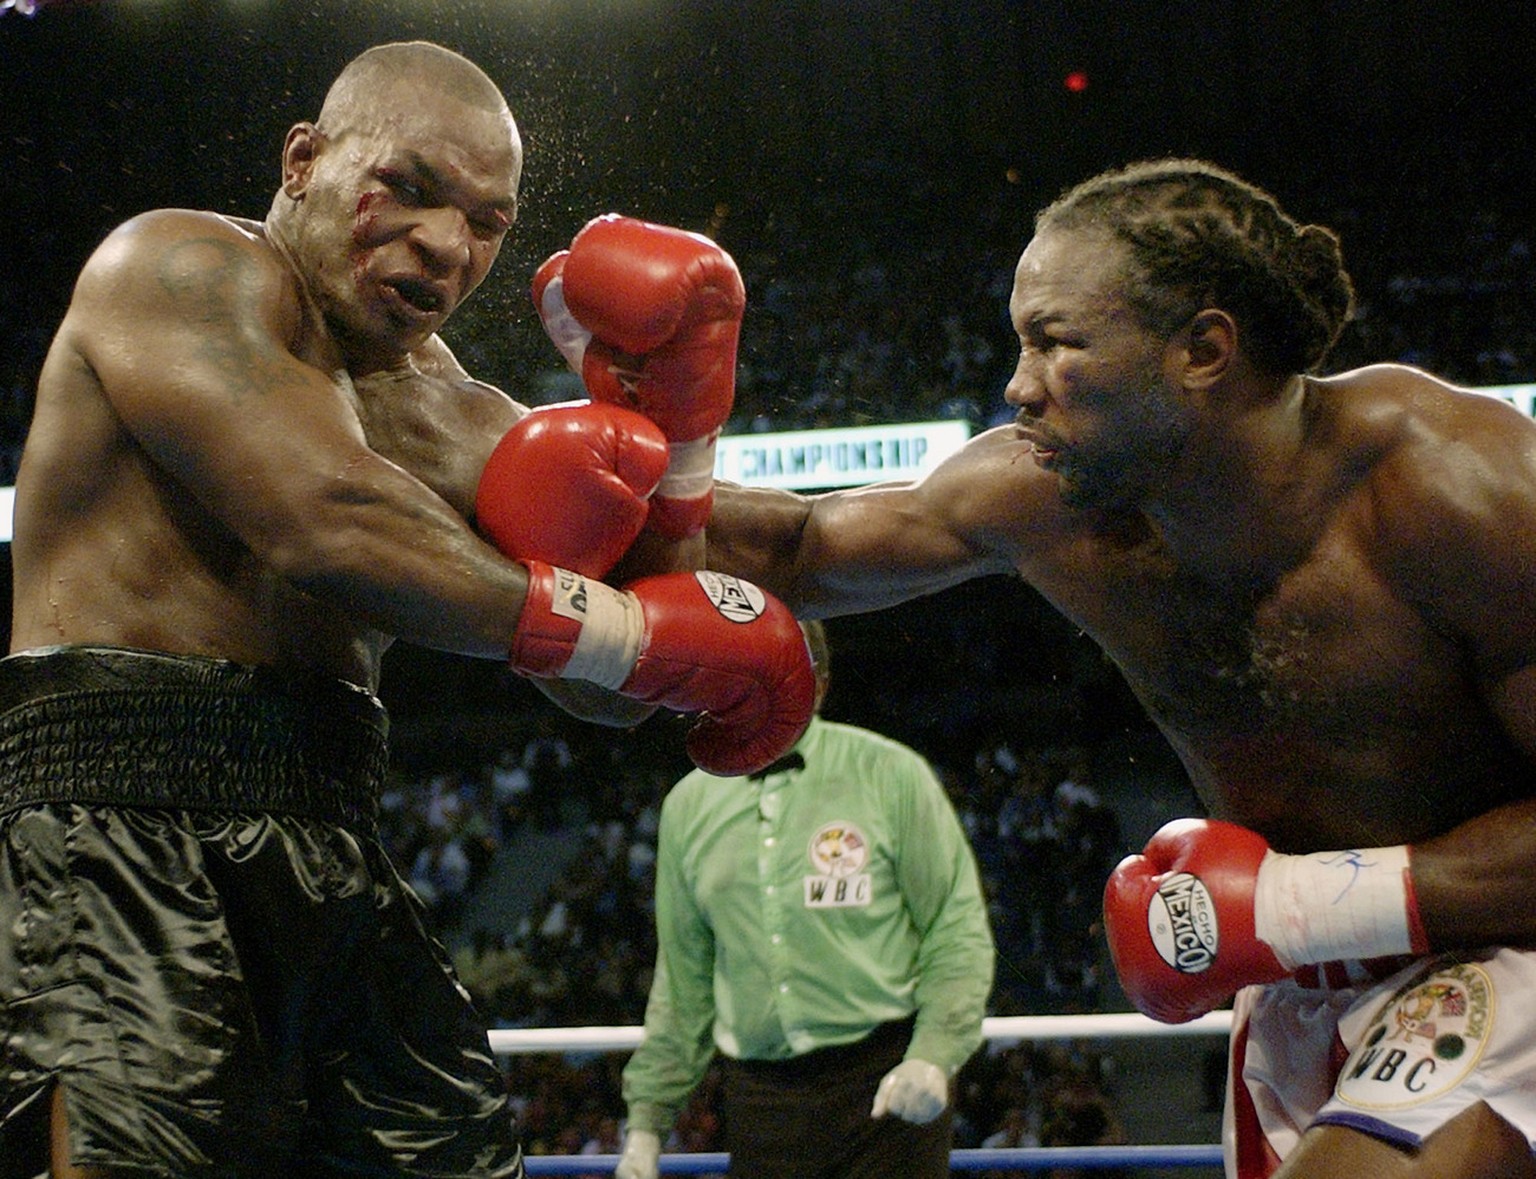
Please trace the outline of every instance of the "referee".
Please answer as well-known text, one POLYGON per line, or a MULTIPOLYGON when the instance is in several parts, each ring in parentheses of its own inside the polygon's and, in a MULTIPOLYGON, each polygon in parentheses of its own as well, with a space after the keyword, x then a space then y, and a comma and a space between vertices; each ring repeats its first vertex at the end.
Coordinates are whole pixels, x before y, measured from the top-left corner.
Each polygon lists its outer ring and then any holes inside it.
POLYGON ((981 1025, 993 979, 994 951, 975 858, 934 770, 918 753, 882 735, 820 718, 831 666, 822 624, 803 623, 817 673, 817 715, 793 752, 751 779, 689 773, 668 793, 660 816, 656 894, 658 954, 641 1043, 623 1072, 629 1126, 615 1179, 655 1179, 662 1142, 718 1051, 724 1066, 723 1115, 731 1176, 753 1179, 844 1179, 849 1176, 946 1179, 952 1134, 951 1079, 982 1042, 981 1025))

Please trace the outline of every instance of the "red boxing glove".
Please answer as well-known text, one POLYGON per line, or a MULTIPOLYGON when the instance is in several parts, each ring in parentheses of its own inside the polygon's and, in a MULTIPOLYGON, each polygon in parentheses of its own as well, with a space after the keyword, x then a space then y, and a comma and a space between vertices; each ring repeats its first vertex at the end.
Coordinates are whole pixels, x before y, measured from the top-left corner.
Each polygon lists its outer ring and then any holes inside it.
POLYGON ((511 667, 524 675, 586 680, 626 696, 679 711, 705 713, 686 738, 689 755, 700 768, 721 776, 746 774, 769 765, 793 746, 811 721, 816 685, 803 631, 785 606, 753 584, 710 571, 665 574, 638 580, 621 592, 567 570, 528 560, 529 589, 510 649, 511 667))
POLYGON ((1114 870, 1105 888, 1104 913, 1110 949, 1123 986, 1139 1011, 1163 1022, 1183 1022, 1215 1009, 1245 985, 1278 981, 1300 966, 1322 962, 1380 959, 1425 952, 1429 945, 1418 911, 1406 845, 1289 855, 1273 852, 1260 835, 1231 823, 1186 819, 1167 824, 1155 834, 1141 855, 1128 857, 1114 870))
POLYGON ((678 540, 703 528, 712 504, 715 442, 733 407, 737 347, 745 302, 744 285, 735 263, 723 249, 704 236, 611 214, 590 221, 576 236, 571 247, 548 260, 535 275, 532 295, 546 329, 594 399, 637 409, 657 424, 672 446, 669 469, 653 500, 651 526, 663 535, 678 540))
POLYGON ((482 531, 506 556, 554 563, 592 577, 601 577, 620 559, 644 526, 649 510, 648 499, 667 468, 668 446, 656 426, 641 415, 618 407, 593 402, 540 408, 526 415, 498 442, 481 475, 476 494, 476 517, 482 531))
POLYGON ((1219 1007, 1244 985, 1276 981, 1291 973, 1255 934, 1254 895, 1259 866, 1270 848, 1259 835, 1233 824, 1189 819, 1167 824, 1152 837, 1142 854, 1127 857, 1113 871, 1104 890, 1104 917, 1110 949, 1119 980, 1136 1008, 1149 1017, 1167 1023, 1183 1023, 1219 1007))

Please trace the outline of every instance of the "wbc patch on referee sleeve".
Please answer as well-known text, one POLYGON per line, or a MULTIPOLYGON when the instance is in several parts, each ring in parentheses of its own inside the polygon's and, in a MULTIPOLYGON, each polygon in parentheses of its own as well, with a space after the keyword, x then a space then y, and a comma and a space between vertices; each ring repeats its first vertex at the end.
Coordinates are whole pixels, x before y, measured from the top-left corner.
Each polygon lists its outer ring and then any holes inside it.
POLYGON ((1496 1012, 1496 993, 1487 972, 1477 963, 1443 965, 1426 975, 1418 974, 1396 990, 1377 1010, 1360 1041, 1343 1066, 1336 1084, 1336 1098, 1353 1108, 1370 1111, 1402 1110, 1435 1100, 1456 1088, 1474 1071, 1490 1039, 1496 1012))

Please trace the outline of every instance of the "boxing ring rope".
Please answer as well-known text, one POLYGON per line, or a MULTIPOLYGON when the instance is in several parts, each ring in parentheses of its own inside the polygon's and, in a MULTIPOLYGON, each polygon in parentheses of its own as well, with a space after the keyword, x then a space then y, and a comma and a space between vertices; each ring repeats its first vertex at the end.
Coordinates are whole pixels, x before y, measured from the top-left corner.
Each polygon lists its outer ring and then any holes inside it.
MULTIPOLYGON (((1218 1145, 1146 1146, 959 1149, 951 1152, 951 1171, 1038 1170, 1067 1167, 1164 1167, 1221 1166, 1221 1150, 1218 1145)), ((528 1175, 611 1175, 620 1157, 616 1154, 549 1156, 524 1155, 524 1165, 528 1175)), ((662 1174, 725 1174, 729 1156, 721 1152, 660 1155, 659 1169, 662 1174)))
MULTIPOLYGON (((951 1155, 952 1171, 1041 1170, 1057 1167, 1150 1167, 1167 1168, 1221 1165, 1221 1146, 1213 1144, 1146 1145, 956 1149, 951 1155)), ((983 1023, 983 1036, 989 1043, 1009 1045, 1024 1041, 1102 1039, 1230 1034, 1231 1012, 1221 1010, 1180 1025, 1163 1025, 1135 1013, 1049 1016, 988 1017, 983 1023)), ((631 1051, 639 1044, 644 1029, 632 1026, 564 1028, 494 1029, 489 1033, 492 1051, 499 1056, 544 1053, 631 1051)), ((611 1175, 619 1156, 611 1155, 525 1156, 528 1175, 611 1175)), ((663 1154, 659 1167, 663 1174, 723 1174, 729 1158, 724 1152, 663 1154)))

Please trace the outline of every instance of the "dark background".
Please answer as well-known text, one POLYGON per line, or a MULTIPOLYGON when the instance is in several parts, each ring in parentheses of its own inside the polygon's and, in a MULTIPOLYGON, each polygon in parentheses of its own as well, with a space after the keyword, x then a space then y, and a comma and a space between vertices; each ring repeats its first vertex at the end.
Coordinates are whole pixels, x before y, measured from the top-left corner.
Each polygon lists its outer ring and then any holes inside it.
MULTIPOLYGON (((1304 218, 1335 211, 1344 197, 1372 222, 1369 235, 1433 235, 1436 224, 1486 205, 1530 209, 1536 102, 1536 10, 1529 0, 1459 4, 1420 0, 1194 0, 412 0, 57 0, 32 17, 0 13, 5 212, 0 249, 6 283, 25 310, 56 317, 82 257, 116 221, 149 206, 189 205, 262 216, 277 180, 277 152, 289 124, 316 114, 326 85, 349 56, 380 40, 430 37, 472 56, 503 86, 523 131, 528 152, 522 220, 479 310, 509 332, 527 321, 521 290, 532 268, 594 213, 615 209, 743 239, 774 218, 798 220, 806 237, 838 253, 840 223, 897 228, 960 213, 991 189, 1014 191, 1012 236, 1022 245, 1029 213, 1063 186, 1112 163, 1163 153, 1209 155, 1268 187, 1304 218), (1088 89, 1073 94, 1062 83, 1073 70, 1087 74, 1088 89)), ((975 228, 958 215, 948 226, 960 251, 975 228)))
MULTIPOLYGON (((1481 375, 1495 328, 1457 302, 1479 267, 1477 225, 1519 226, 1530 220, 1536 149, 1536 4, 1415 0, 1194 0, 454 0, 103 0, 0 13, 0 314, 0 377, 8 464, 25 429, 32 381, 81 261, 112 225, 145 208, 178 204, 262 217, 278 180, 278 149, 290 123, 316 114, 326 86, 349 56, 378 41, 426 37, 467 53, 500 82, 521 125, 527 152, 522 216, 491 279, 445 334, 472 370, 527 400, 543 400, 558 365, 526 303, 533 268, 593 214, 615 210, 713 233, 757 275, 920 256, 1007 278, 1037 208, 1063 187, 1105 166, 1160 153, 1208 155, 1273 190, 1294 214, 1340 227, 1349 263, 1366 296, 1448 276, 1446 311, 1463 316, 1430 358, 1459 380, 1481 375), (1063 85, 1073 70, 1087 75, 1086 90, 1063 85)), ((834 624, 841 673, 828 711, 924 744, 966 743, 1001 720, 1023 738, 1059 731, 1122 732, 1129 748, 1158 747, 1110 668, 1027 589, 992 578, 910 606, 834 624)), ((454 734, 476 747, 474 717, 501 711, 506 696, 546 709, 498 669, 399 650, 388 688, 409 758, 454 734)), ((1011 345, 1001 293, 985 299, 956 292, 999 343, 998 376, 977 398, 982 418, 998 410, 1011 345)), ((843 424, 904 417, 904 407, 865 393, 839 402, 843 424)), ((1422 359, 1391 332, 1352 342, 1350 360, 1422 359)), ((753 413, 793 417, 793 388, 753 413)), ((943 297, 909 282, 893 298, 918 304, 943 297)), ((1524 355, 1505 374, 1536 380, 1524 355)), ((1530 291, 1512 302, 1529 329, 1530 291)))

